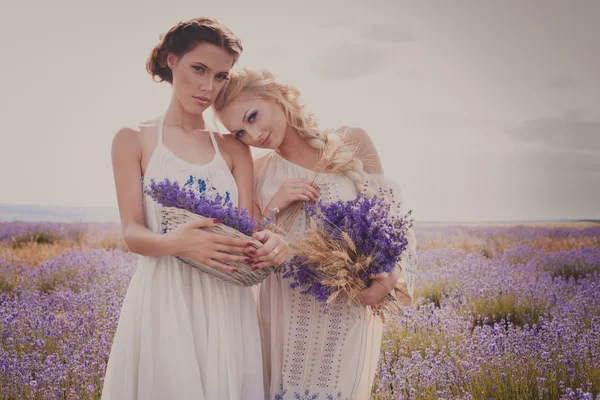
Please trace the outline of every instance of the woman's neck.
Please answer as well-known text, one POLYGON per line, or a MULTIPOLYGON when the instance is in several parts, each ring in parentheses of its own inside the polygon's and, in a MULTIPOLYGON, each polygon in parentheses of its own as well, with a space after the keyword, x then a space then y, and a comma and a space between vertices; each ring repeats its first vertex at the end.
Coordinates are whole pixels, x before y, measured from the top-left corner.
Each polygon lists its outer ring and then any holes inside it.
POLYGON ((185 131, 198 130, 206 130, 206 124, 202 114, 193 114, 186 111, 173 93, 169 106, 165 114, 165 125, 170 126, 179 127, 185 131))
POLYGON ((275 151, 281 156, 289 161, 309 169, 313 169, 318 165, 319 159, 319 151, 310 145, 306 139, 297 132, 297 130, 288 125, 284 134, 284 138, 279 146, 275 151))

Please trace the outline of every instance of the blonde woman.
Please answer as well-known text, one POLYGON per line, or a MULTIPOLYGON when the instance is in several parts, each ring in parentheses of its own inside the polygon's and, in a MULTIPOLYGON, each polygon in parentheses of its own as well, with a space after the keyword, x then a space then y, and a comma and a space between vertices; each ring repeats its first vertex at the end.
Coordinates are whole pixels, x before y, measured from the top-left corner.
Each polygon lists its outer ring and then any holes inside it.
MULTIPOLYGON (((292 87, 280 83, 267 71, 245 70, 232 75, 213 105, 220 121, 239 140, 250 146, 273 150, 255 160, 255 214, 273 216, 280 221, 289 215, 292 204, 298 201, 332 201, 353 199, 366 184, 373 190, 393 183, 384 178, 380 160, 369 136, 361 129, 351 128, 332 133, 319 128, 313 118, 299 102, 299 92, 292 87), (346 155, 337 158, 319 174, 316 183, 312 183, 323 149, 344 146, 338 153, 346 155), (348 150, 357 145, 358 153, 348 150)), ((412 296, 416 264, 414 236, 412 230, 409 248, 393 273, 376 277, 372 286, 362 292, 358 299, 362 306, 350 306, 343 298, 330 303, 326 312, 314 298, 290 287, 290 282, 278 274, 272 274, 259 288, 257 298, 263 353, 266 399, 367 399, 373 382, 381 341, 381 321, 367 308, 385 296, 397 285, 405 295, 412 296)), ((305 233, 309 219, 301 212, 294 220, 285 237, 291 243, 305 233)))

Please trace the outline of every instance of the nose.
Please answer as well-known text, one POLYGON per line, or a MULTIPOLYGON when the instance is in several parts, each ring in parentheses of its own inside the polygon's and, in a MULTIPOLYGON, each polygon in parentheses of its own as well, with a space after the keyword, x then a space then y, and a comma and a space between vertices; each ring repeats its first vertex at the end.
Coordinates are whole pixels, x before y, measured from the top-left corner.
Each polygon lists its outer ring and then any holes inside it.
POLYGON ((212 76, 206 76, 202 81, 200 87, 201 91, 208 92, 213 92, 214 80, 212 76))
POLYGON ((253 142, 257 143, 261 143, 263 139, 263 135, 261 131, 260 130, 255 128, 252 128, 247 131, 249 134, 253 142))

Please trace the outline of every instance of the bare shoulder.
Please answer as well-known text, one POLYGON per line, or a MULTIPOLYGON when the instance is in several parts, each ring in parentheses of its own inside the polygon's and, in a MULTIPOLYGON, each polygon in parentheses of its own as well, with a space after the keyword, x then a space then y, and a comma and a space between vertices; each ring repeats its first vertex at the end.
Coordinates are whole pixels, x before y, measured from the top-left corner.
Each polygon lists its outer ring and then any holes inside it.
POLYGON ((134 151, 135 153, 140 154, 144 148, 152 148, 156 145, 157 139, 157 132, 159 120, 158 118, 142 122, 138 124, 127 125, 120 128, 114 136, 112 145, 113 151, 126 152, 134 151))
POLYGON ((363 163, 365 172, 372 174, 378 174, 383 173, 383 170, 380 158, 373 142, 369 134, 364 129, 357 127, 350 127, 345 126, 339 129, 339 131, 345 142, 357 146, 357 156, 363 163))
POLYGON ((141 130, 139 126, 124 126, 119 129, 114 136, 112 144, 113 151, 130 149, 141 148, 141 142, 142 135, 141 130))
POLYGON ((250 148, 230 134, 226 134, 214 133, 216 140, 222 155, 231 170, 234 170, 238 166, 251 166, 251 153, 250 148))

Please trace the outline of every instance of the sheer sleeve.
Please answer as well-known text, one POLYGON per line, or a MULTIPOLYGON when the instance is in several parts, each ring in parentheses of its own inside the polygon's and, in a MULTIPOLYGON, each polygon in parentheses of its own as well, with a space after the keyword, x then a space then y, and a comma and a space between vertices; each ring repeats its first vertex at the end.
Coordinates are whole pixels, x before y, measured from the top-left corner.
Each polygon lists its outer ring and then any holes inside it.
MULTIPOLYGON (((418 262, 416 251, 416 238, 413 229, 409 229, 407 234, 408 238, 408 246, 401 256, 399 263, 401 270, 401 274, 395 288, 394 293, 400 306, 408 306, 412 305, 414 297, 414 291, 418 262)), ((404 215, 408 211, 404 203, 401 190, 398 184, 394 181, 381 174, 367 174, 368 187, 373 193, 377 193, 380 188, 392 190, 396 202, 400 202, 400 207, 396 209, 400 215, 404 215)))

